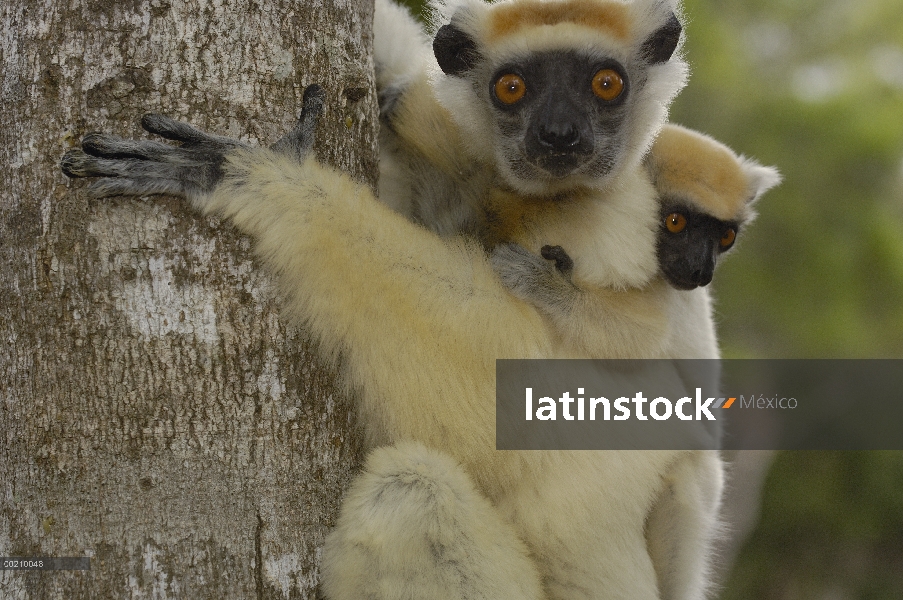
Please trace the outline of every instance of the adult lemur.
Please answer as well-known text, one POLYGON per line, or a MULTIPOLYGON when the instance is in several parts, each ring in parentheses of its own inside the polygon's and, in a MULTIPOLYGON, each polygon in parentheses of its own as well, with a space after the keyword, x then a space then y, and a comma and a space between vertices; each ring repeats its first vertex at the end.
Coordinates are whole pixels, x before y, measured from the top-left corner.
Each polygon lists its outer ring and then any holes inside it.
MULTIPOLYGON (((702 334, 710 320, 707 293, 674 295, 661 281, 650 280, 648 269, 656 257, 645 237, 638 246, 615 236, 615 226, 604 229, 612 243, 603 248, 596 239, 596 222, 612 222, 606 195, 644 192, 617 188, 625 178, 597 171, 589 180, 581 173, 604 161, 592 158, 562 179, 529 155, 544 145, 559 161, 564 153, 551 146, 549 132, 558 127, 576 138, 560 140, 578 156, 594 143, 616 146, 625 140, 600 131, 588 136, 587 130, 614 118, 641 125, 611 170, 627 170, 627 177, 643 177, 635 168, 665 113, 668 99, 683 85, 682 61, 670 59, 639 94, 663 98, 659 105, 622 107, 636 83, 608 54, 600 63, 612 67, 579 74, 545 72, 534 64, 542 54, 531 49, 524 54, 519 45, 544 45, 543 36, 558 35, 573 42, 566 31, 532 27, 529 40, 482 40, 468 65, 447 48, 457 43, 454 22, 442 29, 433 44, 438 66, 422 32, 406 10, 387 0, 376 0, 374 53, 381 106, 380 199, 405 215, 442 235, 472 234, 494 251, 493 262, 513 291, 543 308, 574 349, 582 348, 588 356, 627 357, 679 356, 683 358, 718 356, 713 333, 702 334), (572 269, 574 256, 579 267, 568 275, 582 292, 578 294, 539 257, 541 252, 572 269), (687 319, 697 331, 688 336, 673 324, 687 319), (497 245, 501 242, 518 242, 529 249, 497 245), (511 146, 524 150, 510 161, 511 146), (618 273, 602 272, 614 266, 623 267, 618 273), (596 108, 581 112, 574 104, 596 108), (520 121, 522 126, 511 129, 511 120, 520 121), (555 192, 568 185, 569 193, 555 192)), ((752 214, 748 205, 779 180, 774 170, 737 156, 712 139, 669 124, 645 163, 656 186, 655 197, 667 203, 668 212, 654 221, 648 197, 635 197, 633 218, 646 220, 657 239, 659 268, 672 285, 685 290, 709 283, 717 255, 728 248, 711 242, 711 234, 736 228, 752 214), (679 207, 691 224, 678 235, 662 227, 663 219, 679 207)), ((573 10, 573 19, 587 18, 580 3, 532 3, 522 3, 520 19, 542 20, 541 11, 573 10)), ((555 55, 552 68, 571 61, 555 55)), ((512 16, 503 12, 496 21, 512 16)))
MULTIPOLYGON (((507 292, 480 245, 458 235, 440 238, 375 202, 370 191, 310 158, 314 120, 322 106, 320 92, 309 87, 299 127, 266 151, 154 115, 142 120, 146 130, 183 143, 181 147, 91 134, 62 160, 69 176, 102 177, 89 188, 98 196, 166 193, 186 196, 201 212, 221 214, 256 238, 259 257, 277 274, 289 317, 309 327, 325 356, 339 364, 343 380, 360 398, 360 415, 370 447, 397 445, 373 453, 366 472, 352 491, 324 556, 324 584, 329 597, 536 598, 698 598, 703 595, 706 548, 712 531, 721 483, 720 463, 712 453, 498 452, 494 451, 494 359, 587 355, 564 340, 535 307, 507 292), (450 459, 409 440, 444 451, 450 459)), ((573 256, 600 256, 602 262, 576 261, 573 275, 653 299, 616 316, 613 327, 649 326, 645 340, 622 334, 622 355, 648 356, 647 344, 661 348, 671 286, 656 286, 655 240, 658 205, 640 159, 660 126, 672 95, 684 84, 685 64, 673 56, 680 30, 674 7, 657 0, 636 0, 630 4, 597 0, 569 0, 547 3, 518 0, 490 5, 468 0, 448 9, 450 23, 437 34, 437 53, 449 73, 436 87, 461 107, 490 93, 496 72, 521 57, 545 77, 605 79, 613 71, 624 82, 620 100, 593 96, 535 113, 545 119, 482 121, 464 131, 505 177, 524 184, 487 201, 512 238, 531 249, 542 228, 530 226, 530 215, 542 215, 553 243, 566 243, 573 256), (533 130, 541 142, 527 147, 504 145, 497 137, 520 129, 533 130), (587 220, 596 223, 592 235, 578 230, 587 220)), ((696 335, 708 351, 716 353, 707 303, 695 303, 696 335)))
MULTIPOLYGON (((435 89, 442 79, 423 31, 406 10, 388 0, 377 0, 374 25, 375 35, 374 52, 378 91, 381 101, 381 199, 406 216, 443 235, 472 234, 491 246, 511 235, 489 198, 500 185, 497 161, 474 150, 476 140, 461 133, 477 109, 449 110, 447 98, 435 89)), ((752 218, 751 203, 781 180, 775 170, 734 154, 729 148, 702 134, 669 123, 658 137, 645 161, 664 212, 662 218, 677 211, 685 218, 690 217, 689 228, 680 236, 675 236, 677 224, 662 230, 658 240, 660 268, 671 284, 682 290, 709 284, 717 255, 733 246, 733 238, 723 246, 720 242, 728 229, 736 230, 752 218), (714 236, 719 243, 713 248, 677 248, 676 242, 701 242, 714 236)), ((516 82, 517 96, 506 96, 512 110, 532 93, 533 82, 508 74, 502 76, 516 82)), ((576 97, 579 91, 559 84, 554 93, 576 97)), ((577 86, 591 88, 594 83, 577 79, 577 86)), ((624 93, 622 80, 613 94, 617 97, 624 93)), ((517 190, 522 182, 516 180, 506 187, 517 190)))
MULTIPOLYGON (((571 349, 584 348, 589 356, 622 356, 624 352, 656 352, 662 348, 630 345, 647 334, 661 341, 670 338, 666 355, 687 358, 717 356, 707 293, 677 294, 655 281, 656 289, 613 289, 588 277, 576 284, 572 276, 573 262, 560 246, 543 245, 597 232, 592 221, 575 223, 563 218, 566 227, 555 232, 547 223, 564 212, 545 203, 530 206, 522 181, 505 178, 509 192, 499 191, 499 171, 505 174, 504 161, 479 150, 503 119, 494 117, 493 108, 527 112, 548 106, 540 101, 549 83, 519 64, 507 65, 488 82, 479 81, 486 71, 464 72, 463 80, 472 81, 476 92, 464 102, 447 93, 448 77, 461 76, 460 65, 443 66, 445 78, 433 68, 424 35, 405 10, 387 1, 378 0, 375 21, 375 55, 381 104, 381 198, 400 212, 443 235, 469 232, 491 247, 501 241, 523 241, 525 232, 538 229, 540 238, 531 240, 533 252, 515 244, 494 247, 493 264, 510 290, 545 313, 571 349), (644 332, 642 319, 631 319, 632 314, 662 316, 648 304, 660 299, 667 294, 669 337, 653 324, 644 332), (480 136, 469 124, 475 115, 482 132, 480 136), (478 89, 492 83, 488 97, 478 89), (499 195, 509 203, 493 202, 499 195)), ((661 276, 677 289, 687 290, 709 284, 718 256, 731 248, 740 226, 752 219, 751 203, 780 180, 776 171, 739 156, 709 137, 667 124, 644 162, 659 199, 657 255, 661 276)), ((677 468, 671 475, 670 491, 683 498, 676 503, 660 502, 649 518, 650 550, 659 570, 662 597, 693 597, 701 592, 696 552, 703 550, 711 521, 693 519, 692 511, 673 510, 683 502, 703 504, 718 493, 714 487, 690 493, 680 487, 708 469, 710 475, 718 468, 711 463, 695 471, 691 461, 682 475, 677 468), (687 552, 667 547, 669 543, 684 544, 692 526, 701 524, 687 552), (687 528, 674 527, 674 521, 683 521, 687 528), (676 571, 663 575, 661 565, 676 571)), ((603 76, 564 78, 555 91, 577 99, 589 89, 603 102, 622 97, 625 83, 618 73, 605 72, 603 76)), ((445 51, 439 38, 433 45, 441 62, 445 51)), ((346 515, 346 530, 362 524, 346 515)), ((594 262, 598 257, 577 254, 577 260, 594 262)), ((481 59, 494 51, 480 44, 481 59)), ((362 482, 358 493, 367 496, 362 482)))

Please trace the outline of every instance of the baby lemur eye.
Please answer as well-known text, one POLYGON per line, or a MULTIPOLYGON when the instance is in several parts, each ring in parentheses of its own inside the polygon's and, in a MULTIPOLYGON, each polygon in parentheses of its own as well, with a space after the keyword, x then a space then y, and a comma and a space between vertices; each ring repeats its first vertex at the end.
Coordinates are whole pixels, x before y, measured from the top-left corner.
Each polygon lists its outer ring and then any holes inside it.
POLYGON ((514 74, 505 74, 497 79, 494 88, 495 95, 502 103, 510 105, 516 103, 525 95, 526 89, 526 85, 524 80, 521 76, 514 74))
POLYGON ((619 97, 623 91, 624 87, 624 80, 618 72, 612 69, 602 69, 595 74, 592 80, 592 90, 596 96, 606 101, 612 101, 619 97))
POLYGON ((720 241, 720 245, 723 250, 727 250, 734 243, 736 236, 736 230, 732 228, 728 228, 725 232, 723 236, 720 241))
POLYGON ((666 228, 673 233, 679 233, 686 227, 687 223, 686 217, 680 213, 675 212, 668 215, 665 219, 666 228))

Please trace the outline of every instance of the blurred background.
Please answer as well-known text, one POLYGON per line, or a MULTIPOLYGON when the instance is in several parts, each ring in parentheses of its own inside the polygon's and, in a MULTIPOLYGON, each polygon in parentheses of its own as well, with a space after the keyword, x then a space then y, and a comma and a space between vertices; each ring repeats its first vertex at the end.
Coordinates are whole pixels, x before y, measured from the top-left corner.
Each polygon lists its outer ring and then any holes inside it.
MULTIPOLYGON (((690 83, 674 104, 671 119, 710 134, 739 151, 780 169, 785 181, 761 200, 757 223, 742 233, 737 252, 720 266, 713 283, 721 343, 726 357, 779 358, 903 358, 903 4, 898 0, 684 0, 688 19, 686 53, 692 68, 690 83)), ((887 600, 903 598, 903 452, 784 452, 776 454, 757 499, 757 471, 768 464, 768 455, 737 456, 733 493, 728 496, 727 514, 740 513, 727 538, 743 542, 731 567, 721 577, 720 600, 887 600), (753 517, 751 533, 743 540, 743 518, 753 517), (743 510, 743 502, 762 507, 757 521, 755 511, 743 510)))
MULTIPOLYGON (((757 222, 741 234, 737 250, 720 265, 713 284, 723 355, 733 358, 903 358, 903 3, 899 0, 686 0, 686 54, 693 71, 689 84, 672 107, 672 120, 712 135, 738 151, 780 169, 785 181, 762 199, 757 222)), ((784 452, 734 456, 733 493, 727 497, 726 567, 716 597, 722 600, 898 600, 903 598, 903 452, 784 452)))

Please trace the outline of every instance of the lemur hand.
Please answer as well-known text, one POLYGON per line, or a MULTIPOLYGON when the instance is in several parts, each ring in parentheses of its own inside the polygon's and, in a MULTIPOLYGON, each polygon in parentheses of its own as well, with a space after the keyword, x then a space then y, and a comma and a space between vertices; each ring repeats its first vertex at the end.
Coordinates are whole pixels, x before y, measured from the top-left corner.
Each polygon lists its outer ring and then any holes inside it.
POLYGON ((501 244, 492 251, 490 259, 493 267, 503 283, 513 295, 543 310, 551 310, 568 304, 575 294, 576 289, 568 277, 574 263, 560 246, 545 246, 542 250, 543 256, 537 255, 517 244, 501 244))
MULTIPOLYGON (((116 136, 99 133, 89 133, 82 141, 81 150, 69 150, 61 160, 62 171, 69 177, 99 177, 88 188, 89 193, 97 197, 120 195, 132 196, 158 194, 169 194, 195 201, 199 200, 214 189, 223 177, 223 163, 227 154, 238 148, 251 148, 248 144, 230 138, 208 134, 190 125, 153 113, 142 116, 141 124, 146 131, 182 144, 178 146, 147 140, 126 140, 116 136)), ((312 85, 305 90, 302 112, 296 127, 271 147, 275 151, 302 160, 312 148, 315 134, 316 120, 322 110, 325 94, 320 86, 312 85)))
POLYGON ((295 158, 299 162, 303 162, 312 149, 315 139, 317 120, 323 109, 326 94, 322 87, 313 83, 304 90, 302 111, 296 126, 278 141, 270 147, 273 151, 295 158))
POLYGON ((540 250, 541 256, 545 259, 554 261, 556 269, 564 275, 569 277, 573 269, 573 261, 561 246, 557 245, 553 246, 549 245, 545 245, 540 250))

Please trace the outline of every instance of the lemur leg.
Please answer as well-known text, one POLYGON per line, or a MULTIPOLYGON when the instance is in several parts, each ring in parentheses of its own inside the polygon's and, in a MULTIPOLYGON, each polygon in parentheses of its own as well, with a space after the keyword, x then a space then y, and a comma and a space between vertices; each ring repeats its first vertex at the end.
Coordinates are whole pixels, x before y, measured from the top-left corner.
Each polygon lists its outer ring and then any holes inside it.
POLYGON ((657 576, 662 600, 702 600, 709 589, 712 545, 719 527, 718 518, 723 482, 723 467, 717 451, 698 451, 687 454, 677 461, 664 478, 664 486, 647 518, 646 535, 649 551, 657 576))
POLYGON ((327 538, 323 558, 323 590, 329 600, 357 600, 364 598, 375 600, 528 600, 541 598, 541 588, 538 574, 523 543, 490 503, 475 488, 470 478, 452 458, 419 444, 407 442, 374 450, 368 459, 364 472, 355 480, 343 503, 337 527, 327 538))
POLYGON ((660 475, 674 459, 674 452, 608 451, 544 451, 534 456, 535 468, 495 503, 499 512, 514 523, 531 552, 549 598, 557 600, 660 600, 657 579, 644 536, 644 522, 654 496, 660 485, 660 475))

